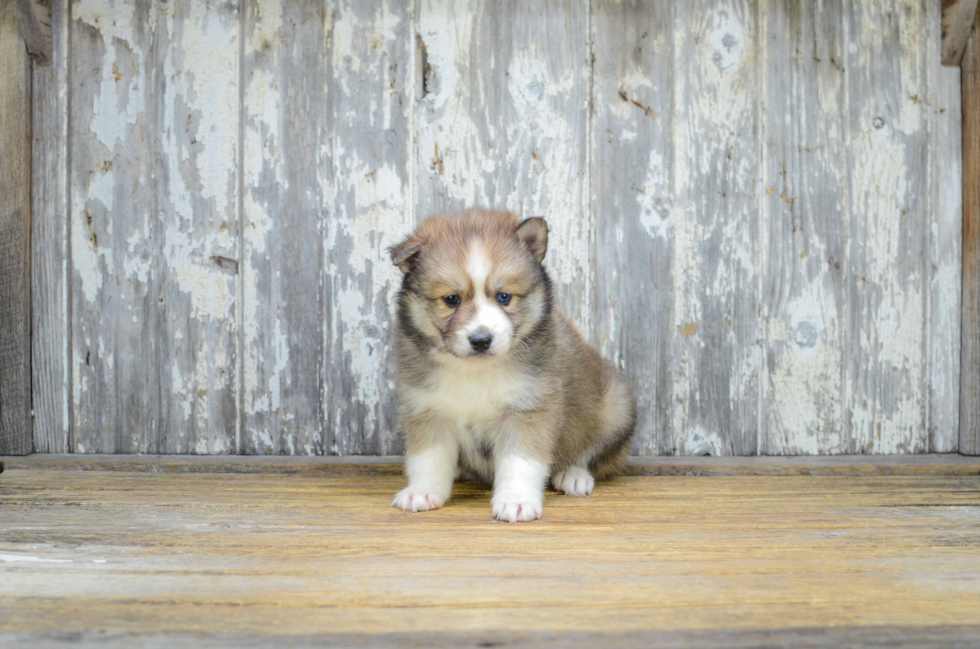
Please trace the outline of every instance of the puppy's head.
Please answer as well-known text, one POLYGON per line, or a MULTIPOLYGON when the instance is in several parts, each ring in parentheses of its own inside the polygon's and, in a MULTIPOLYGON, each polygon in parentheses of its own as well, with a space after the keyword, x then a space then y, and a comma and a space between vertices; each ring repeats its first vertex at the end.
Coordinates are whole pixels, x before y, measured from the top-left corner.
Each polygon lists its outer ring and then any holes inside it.
POLYGON ((527 339, 550 310, 550 283, 541 264, 547 248, 547 225, 542 218, 530 218, 521 222, 510 212, 473 210, 460 214, 429 217, 408 239, 390 249, 393 262, 405 273, 399 304, 399 325, 416 345, 433 354, 447 354, 457 358, 476 360, 502 356, 527 344, 527 339))

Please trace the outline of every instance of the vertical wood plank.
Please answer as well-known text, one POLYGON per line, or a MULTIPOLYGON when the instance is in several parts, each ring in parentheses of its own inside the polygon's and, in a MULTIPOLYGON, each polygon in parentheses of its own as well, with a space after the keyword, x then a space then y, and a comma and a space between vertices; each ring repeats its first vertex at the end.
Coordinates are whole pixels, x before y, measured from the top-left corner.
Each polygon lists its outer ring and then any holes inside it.
POLYGON ((157 446, 163 453, 234 453, 238 415, 238 345, 237 290, 239 266, 238 212, 239 34, 239 3, 235 0, 177 0, 160 5, 155 62, 159 95, 154 97, 161 132, 154 146, 158 240, 162 265, 159 279, 166 308, 160 315, 159 365, 169 381, 162 386, 160 413, 161 436, 157 446))
POLYGON ((416 215, 411 201, 413 148, 412 123, 415 78, 414 53, 416 46, 410 3, 387 0, 357 1, 346 0, 334 2, 329 101, 333 152, 329 178, 328 219, 325 227, 326 265, 323 277, 326 339, 322 373, 326 380, 322 395, 329 453, 393 454, 404 450, 398 431, 390 318, 402 273, 391 265, 387 250, 414 227, 416 215))
POLYGON ((913 453, 927 450, 925 339, 929 217, 927 47, 938 44, 929 40, 925 2, 910 2, 867 2, 845 6, 844 24, 849 46, 845 68, 847 77, 850 195, 848 341, 847 408, 850 428, 849 453, 913 453))
POLYGON ((161 392, 160 374, 155 366, 155 343, 160 337, 156 315, 160 298, 149 285, 155 235, 151 163, 146 139, 159 129, 144 107, 155 86, 149 77, 152 4, 138 8, 132 3, 111 4, 93 1, 73 1, 71 6, 70 111, 70 284, 73 452, 113 453, 147 451, 158 432, 158 396, 161 392), (146 269, 142 276, 128 277, 117 256, 117 250, 146 269))
POLYGON ((766 245, 762 299, 765 326, 763 404, 760 453, 790 455, 846 453, 847 443, 843 409, 843 376, 846 279, 845 247, 848 218, 846 168, 841 165, 847 150, 844 129, 846 87, 843 65, 847 51, 840 24, 841 0, 819 0, 813 3, 769 2, 764 17, 763 69, 760 88, 764 104, 761 203, 766 245))
POLYGON ((975 30, 968 43, 962 63, 962 149, 963 171, 962 313, 959 443, 959 452, 970 455, 980 455, 980 35, 980 11, 975 18, 975 30))
MULTIPOLYGON (((929 237, 929 313, 927 361, 928 365, 928 451, 941 453, 954 452, 958 449, 960 352, 962 247, 962 124, 959 68, 943 66, 935 44, 930 44, 927 49, 930 90, 927 108, 929 112, 930 182, 929 237)), ((931 40, 935 43, 941 40, 939 7, 936 2, 927 5, 931 40)))
POLYGON ((323 454, 324 446, 321 395, 324 383, 321 368, 324 346, 324 214, 329 199, 324 169, 329 168, 332 147, 328 106, 329 48, 333 25, 330 11, 320 2, 297 3, 272 0, 248 0, 245 4, 244 37, 243 142, 243 275, 242 279, 243 423, 238 452, 250 454, 323 454))
POLYGON ((543 216, 550 226, 549 249, 545 262, 555 281, 558 303, 587 339, 592 336, 593 228, 588 185, 588 123, 590 95, 588 4, 569 1, 538 3, 503 2, 455 3, 444 0, 422 0, 418 15, 423 81, 419 92, 417 170, 420 215, 480 206, 505 208, 524 216, 543 216))
POLYGON ((643 455, 661 455, 671 440, 672 356, 675 335, 672 289, 674 208, 672 168, 672 98, 673 12, 671 3, 600 2, 595 3, 593 16, 594 54, 592 153, 590 162, 595 214, 595 259, 594 338, 604 356, 611 359, 626 375, 637 396, 637 430, 633 451, 643 455))
POLYGON ((5 1, 0 8, 0 157, 0 304, 0 454, 22 455, 32 452, 30 339, 31 333, 30 233, 31 227, 31 65, 24 42, 20 34, 14 3, 5 1))
POLYGON ((759 224, 759 48, 757 3, 725 0, 700 0, 675 4, 674 41, 674 100, 673 152, 675 205, 673 294, 675 335, 672 439, 666 454, 750 455, 757 452, 760 376, 759 278, 760 229, 759 224))
POLYGON ((218 453, 232 450, 237 419, 236 276, 238 269, 237 233, 238 11, 236 3, 183 1, 171 3, 80 1, 73 8, 72 40, 71 223, 74 436, 76 452, 172 452, 218 453))
POLYGON ((32 372, 35 450, 42 453, 69 453, 70 335, 68 300, 68 198, 67 194, 68 112, 68 49, 67 0, 54 0, 51 5, 53 50, 51 67, 35 68, 33 77, 32 212, 31 254, 33 310, 32 315, 32 372))

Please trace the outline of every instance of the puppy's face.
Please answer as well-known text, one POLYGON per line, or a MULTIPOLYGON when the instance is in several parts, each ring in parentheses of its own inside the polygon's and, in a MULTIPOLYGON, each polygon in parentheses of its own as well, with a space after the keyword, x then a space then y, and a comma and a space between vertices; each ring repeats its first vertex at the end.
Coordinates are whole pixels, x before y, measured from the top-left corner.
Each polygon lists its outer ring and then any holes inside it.
POLYGON ((528 335, 545 314, 548 300, 547 280, 540 262, 546 250, 547 227, 543 219, 533 218, 518 224, 515 216, 505 212, 472 211, 459 215, 435 217, 426 220, 410 238, 392 249, 392 259, 406 274, 400 301, 400 320, 417 344, 423 344, 433 354, 447 354, 456 358, 477 360, 498 357, 522 348, 528 335))

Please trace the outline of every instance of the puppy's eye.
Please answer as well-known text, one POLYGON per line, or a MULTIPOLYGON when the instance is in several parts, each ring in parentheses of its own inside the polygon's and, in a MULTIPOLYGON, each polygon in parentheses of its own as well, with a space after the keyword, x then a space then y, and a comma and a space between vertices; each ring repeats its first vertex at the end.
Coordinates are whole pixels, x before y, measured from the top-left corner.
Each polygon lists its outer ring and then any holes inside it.
POLYGON ((498 303, 505 306, 509 304, 512 298, 511 294, 505 292, 501 292, 497 294, 496 299, 498 303))
POLYGON ((443 298, 443 300, 448 307, 455 308, 460 304, 460 300, 459 296, 455 295, 448 295, 443 298))

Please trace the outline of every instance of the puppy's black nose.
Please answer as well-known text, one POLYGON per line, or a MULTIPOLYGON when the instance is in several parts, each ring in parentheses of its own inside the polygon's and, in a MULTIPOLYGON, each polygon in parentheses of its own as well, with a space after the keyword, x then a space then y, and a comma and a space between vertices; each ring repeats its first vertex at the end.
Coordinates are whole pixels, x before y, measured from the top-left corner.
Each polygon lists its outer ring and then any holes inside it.
POLYGON ((485 332, 479 332, 470 336, 469 340, 473 350, 479 353, 484 353, 490 348, 492 341, 492 334, 485 332))

